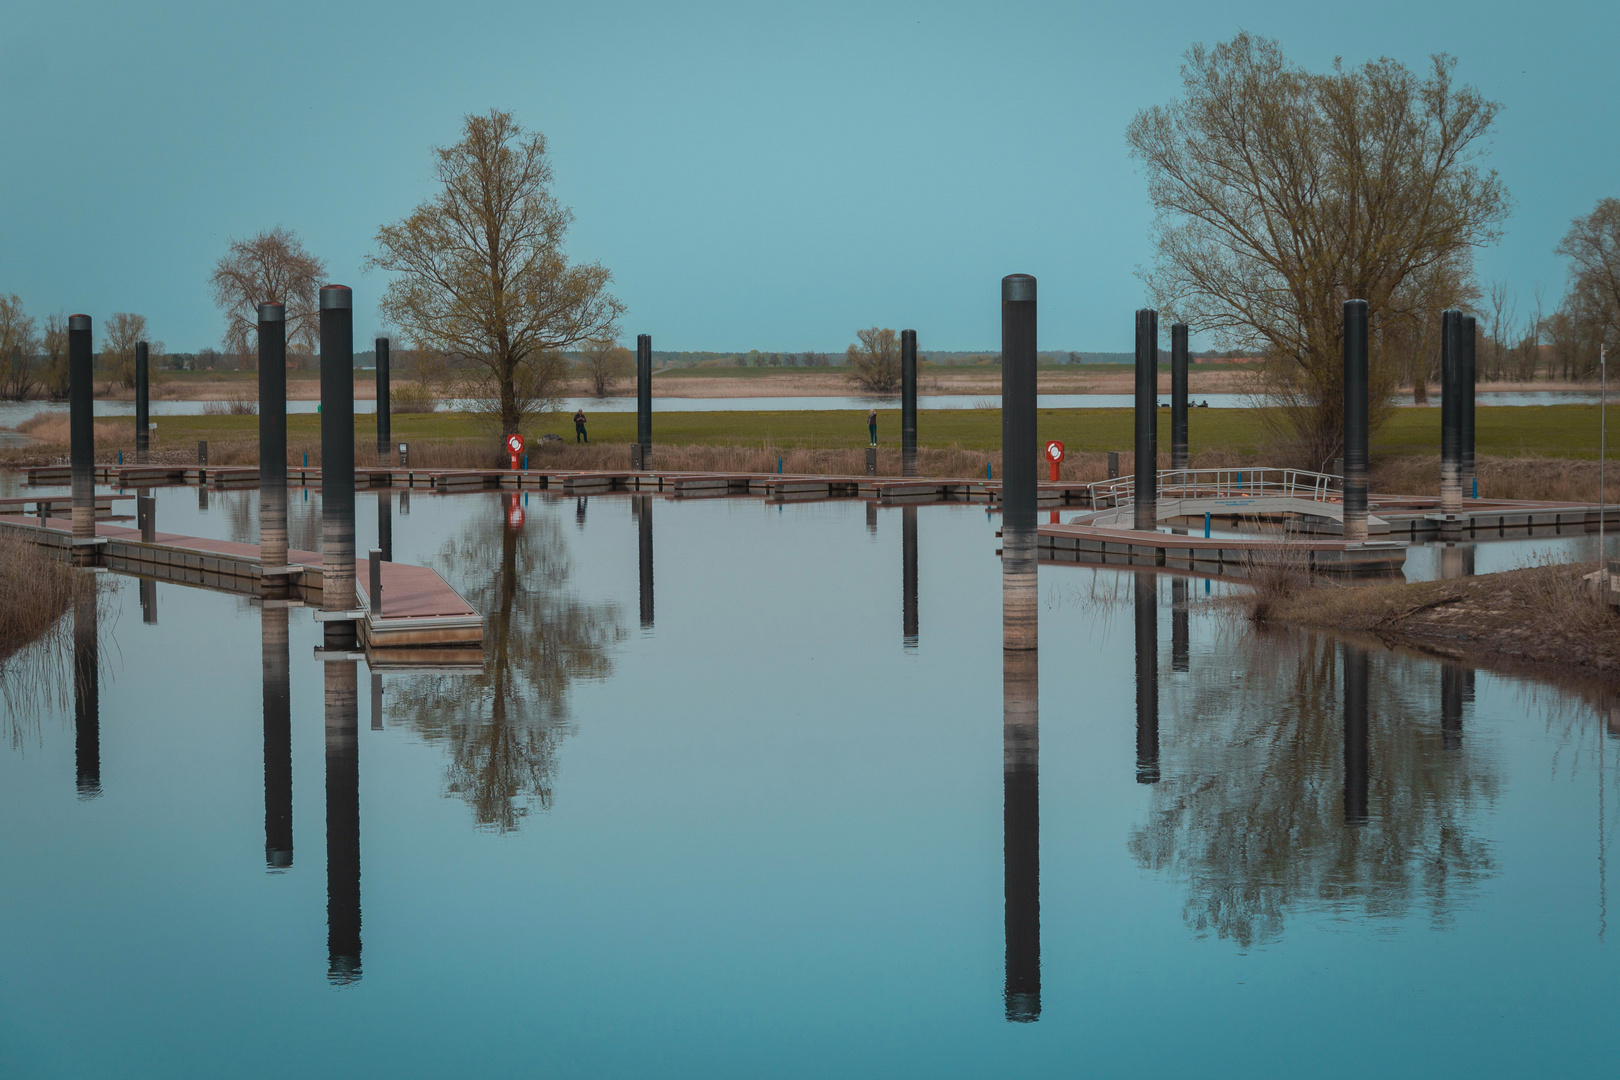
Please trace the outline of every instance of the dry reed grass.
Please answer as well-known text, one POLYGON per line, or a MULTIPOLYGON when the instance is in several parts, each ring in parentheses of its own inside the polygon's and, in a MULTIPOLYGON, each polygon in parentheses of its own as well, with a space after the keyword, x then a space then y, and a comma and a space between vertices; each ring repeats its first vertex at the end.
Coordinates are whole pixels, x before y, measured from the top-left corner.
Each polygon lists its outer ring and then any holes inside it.
MULTIPOLYGON (((1475 468, 1481 498, 1594 502, 1598 500, 1600 467, 1598 461, 1530 456, 1515 457, 1481 456, 1476 458, 1475 468)), ((1372 464, 1370 482, 1374 492, 1388 494, 1431 495, 1439 493, 1439 459, 1437 455, 1386 457, 1372 464)), ((1609 478, 1608 499, 1615 499, 1618 478, 1609 478)))
POLYGON ((0 678, 4 678, 3 662, 21 649, 41 639, 59 627, 59 620, 74 602, 96 587, 92 576, 50 556, 46 551, 29 540, 7 532, 0 532, 0 678))

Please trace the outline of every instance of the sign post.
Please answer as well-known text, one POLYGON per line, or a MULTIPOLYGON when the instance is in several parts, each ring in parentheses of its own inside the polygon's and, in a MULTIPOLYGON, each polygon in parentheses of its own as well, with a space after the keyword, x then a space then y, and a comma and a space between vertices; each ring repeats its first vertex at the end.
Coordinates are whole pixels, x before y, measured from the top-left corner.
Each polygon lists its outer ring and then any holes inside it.
POLYGON ((519 460, 524 448, 524 440, 522 435, 518 433, 512 433, 506 437, 506 447, 509 453, 509 467, 513 470, 519 469, 519 460))
POLYGON ((1059 469, 1065 455, 1064 445, 1061 441, 1051 440, 1045 444, 1045 454, 1050 466, 1050 481, 1055 482, 1059 481, 1059 469))

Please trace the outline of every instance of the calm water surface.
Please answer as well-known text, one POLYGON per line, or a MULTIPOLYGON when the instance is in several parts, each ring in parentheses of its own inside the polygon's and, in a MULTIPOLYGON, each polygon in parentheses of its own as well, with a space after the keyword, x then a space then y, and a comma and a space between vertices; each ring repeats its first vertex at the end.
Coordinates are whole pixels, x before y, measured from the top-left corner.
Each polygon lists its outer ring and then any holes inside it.
MULTIPOLYGON (((307 609, 291 609, 285 686, 259 606, 236 597, 160 583, 146 605, 135 580, 108 578, 93 678, 49 673, 13 691, 0 770, 0 1076, 290 1075, 823 1076, 1179 1075, 1611 1075, 1620 1040, 1610 1020, 1620 981, 1609 924, 1606 858, 1616 821, 1616 745, 1602 698, 1307 635, 1256 635, 1169 578, 1072 567, 1041 568, 1038 782, 1027 790, 1004 779, 1002 718, 1031 705, 1004 690, 996 519, 976 506, 870 510, 861 502, 769 507, 756 500, 519 499, 392 494, 395 558, 435 565, 490 619, 482 672, 380 674, 313 656, 320 637, 307 609)), ((159 529, 252 539, 256 493, 159 489, 159 529)), ((293 492, 293 543, 313 547, 319 503, 293 492)), ((360 495, 359 547, 375 543, 377 503, 360 495)))

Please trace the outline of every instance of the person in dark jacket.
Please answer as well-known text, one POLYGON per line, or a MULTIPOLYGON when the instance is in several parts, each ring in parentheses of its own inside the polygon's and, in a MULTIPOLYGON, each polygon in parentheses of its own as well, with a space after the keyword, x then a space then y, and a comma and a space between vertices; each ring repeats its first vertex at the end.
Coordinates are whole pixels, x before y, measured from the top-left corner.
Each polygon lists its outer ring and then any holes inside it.
POLYGON ((576 431, 576 444, 581 443, 588 443, 588 436, 586 428, 586 417, 582 409, 576 412, 574 419, 576 431))

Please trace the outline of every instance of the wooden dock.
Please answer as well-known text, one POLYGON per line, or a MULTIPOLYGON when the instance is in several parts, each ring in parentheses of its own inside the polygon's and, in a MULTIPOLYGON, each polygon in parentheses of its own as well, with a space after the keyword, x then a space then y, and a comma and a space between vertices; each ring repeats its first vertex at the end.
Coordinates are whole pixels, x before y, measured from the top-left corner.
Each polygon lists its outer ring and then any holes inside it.
MULTIPOLYGON (((358 636, 367 649, 385 649, 397 662, 408 662, 410 649, 477 649, 483 642, 483 619, 437 572, 425 567, 386 562, 381 565, 383 612, 374 611, 366 592, 366 565, 357 566, 357 599, 365 616, 357 621, 358 636)), ((98 522, 94 562, 112 571, 259 598, 262 594, 262 569, 257 545, 155 532, 152 542, 142 542, 139 530, 98 522)), ((321 555, 314 552, 290 550, 288 556, 287 600, 298 604, 319 605, 322 599, 321 555)), ((74 550, 70 528, 42 524, 35 518, 12 514, 0 516, 0 528, 70 557, 74 550)), ((449 662, 440 655, 433 662, 449 662)))

